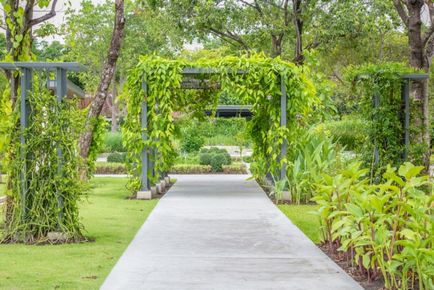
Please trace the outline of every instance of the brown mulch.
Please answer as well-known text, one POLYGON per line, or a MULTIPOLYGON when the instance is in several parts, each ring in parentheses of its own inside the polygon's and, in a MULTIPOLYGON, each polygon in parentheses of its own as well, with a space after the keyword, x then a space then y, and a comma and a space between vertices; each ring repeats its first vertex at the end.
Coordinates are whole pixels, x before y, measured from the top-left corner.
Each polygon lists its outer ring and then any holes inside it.
POLYGON ((346 260, 342 255, 342 253, 330 251, 328 244, 321 244, 317 245, 323 252, 337 264, 366 290, 381 290, 385 289, 383 280, 380 278, 373 281, 369 281, 367 276, 363 273, 362 273, 356 268, 351 265, 351 262, 346 260))

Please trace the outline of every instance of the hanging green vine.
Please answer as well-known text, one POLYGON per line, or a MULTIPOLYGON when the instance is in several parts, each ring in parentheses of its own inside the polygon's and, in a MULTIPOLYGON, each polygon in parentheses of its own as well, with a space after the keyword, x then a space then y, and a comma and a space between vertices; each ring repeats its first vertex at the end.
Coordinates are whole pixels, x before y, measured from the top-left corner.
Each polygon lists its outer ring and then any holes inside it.
MULTIPOLYGON (((363 147, 362 155, 366 165, 371 169, 371 179, 381 179, 381 175, 389 163, 394 166, 398 166, 403 163, 404 141, 403 143, 404 134, 403 121, 404 115, 402 98, 401 96, 402 74, 415 73, 415 71, 400 63, 385 63, 377 65, 371 64, 358 67, 350 67, 347 71, 346 75, 347 79, 352 85, 355 93, 360 100, 360 109, 361 115, 368 124, 368 137, 363 147), (378 106, 375 105, 375 98, 377 98, 378 106)), ((419 164, 417 154, 411 154, 413 163, 419 164)), ((413 131, 415 126, 411 126, 413 131)))
POLYGON ((64 240, 75 241, 82 238, 82 227, 79 221, 77 203, 80 197, 88 191, 86 187, 79 177, 80 158, 78 152, 77 141, 83 127, 83 115, 76 107, 75 103, 69 100, 58 103, 55 96, 46 87, 46 75, 41 74, 34 77, 33 82, 33 90, 28 96, 28 103, 30 111, 28 122, 29 126, 24 133, 26 143, 24 147, 26 157, 24 161, 19 157, 21 148, 19 120, 20 102, 17 102, 11 117, 13 127, 6 139, 10 141, 7 147, 7 165, 9 186, 7 192, 12 202, 6 221, 3 242, 18 242, 33 243, 46 241, 49 232, 61 232, 64 240), (57 153, 59 147, 62 152, 62 160, 59 160, 57 153), (25 198, 22 193, 23 185, 27 188, 25 198), (27 182, 23 183, 20 178, 23 173, 27 182))
MULTIPOLYGON (((138 176, 141 169, 140 155, 144 146, 158 148, 158 157, 155 161, 156 172, 163 172, 169 169, 173 162, 174 152, 171 142, 174 131, 172 113, 179 110, 203 110, 211 104, 217 105, 216 87, 209 84, 219 83, 221 93, 233 95, 245 104, 252 104, 253 118, 250 129, 254 147, 253 164, 252 169, 255 176, 263 176, 269 173, 276 174, 282 164, 289 164, 286 158, 280 159, 280 148, 286 138, 289 144, 288 148, 297 141, 299 130, 304 127, 306 119, 313 110, 320 102, 313 85, 303 68, 276 58, 272 59, 261 54, 248 57, 227 57, 216 60, 201 60, 194 62, 187 62, 183 60, 169 60, 154 56, 143 56, 135 69, 131 71, 127 83, 125 96, 127 103, 128 115, 123 128, 124 143, 128 149, 128 157, 129 171, 132 176, 128 187, 134 192, 140 188, 140 180, 138 176), (206 80, 209 87, 198 91, 185 90, 181 88, 183 77, 182 72, 184 68, 198 68, 204 71, 212 71, 214 74, 200 74, 194 77, 202 81, 206 80), (280 121, 281 76, 287 92, 287 114, 288 126, 282 128, 280 121), (148 140, 143 142, 140 120, 142 102, 146 97, 148 102, 148 140), (147 95, 142 88, 143 79, 148 85, 147 95)), ((158 174, 151 182, 156 182, 159 178, 158 174)))

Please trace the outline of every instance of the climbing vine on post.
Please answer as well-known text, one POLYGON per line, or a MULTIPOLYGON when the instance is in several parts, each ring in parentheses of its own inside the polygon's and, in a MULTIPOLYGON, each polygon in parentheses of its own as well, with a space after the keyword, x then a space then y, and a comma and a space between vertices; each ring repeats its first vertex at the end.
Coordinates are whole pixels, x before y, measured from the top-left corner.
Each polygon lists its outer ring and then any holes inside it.
MULTIPOLYGON (((123 128, 124 142, 129 151, 128 156, 129 171, 132 177, 129 184, 130 189, 134 192, 140 189, 142 185, 139 176, 141 169, 141 153, 144 148, 158 148, 158 157, 154 159, 156 172, 164 172, 170 168, 175 153, 171 142, 174 131, 172 113, 187 108, 199 110, 209 107, 211 96, 217 98, 215 87, 209 84, 217 82, 222 92, 235 96, 246 104, 252 104, 253 117, 249 131, 252 136, 254 150, 252 171, 256 177, 262 177, 270 173, 277 176, 281 166, 290 166, 286 156, 281 156, 282 145, 285 139, 289 144, 288 148, 297 141, 297 137, 304 124, 307 117, 320 102, 312 82, 308 78, 304 68, 281 60, 277 58, 272 59, 260 54, 247 57, 227 57, 215 60, 199 60, 195 62, 188 62, 184 60, 169 60, 154 56, 143 56, 128 78, 125 97, 127 102, 128 115, 123 128), (195 79, 208 86, 194 94, 183 89, 184 69, 196 68, 195 79), (287 107, 286 105, 287 126, 281 126, 280 111, 282 87, 286 88, 287 107), (147 141, 142 140, 142 131, 140 116, 142 112, 142 102, 147 99, 147 118, 148 126, 145 130, 148 137, 147 141), (143 80, 146 84, 146 93, 142 86, 143 80), (187 105, 194 102, 194 106, 187 105)), ((160 176, 147 173, 152 182, 156 182, 160 176)), ((211 102, 216 106, 218 102, 211 102)))
MULTIPOLYGON (((372 181, 379 181, 388 164, 398 166, 404 162, 406 158, 404 123, 405 116, 404 107, 404 100, 402 99, 403 79, 401 75, 418 73, 414 70, 400 63, 384 63, 376 65, 372 64, 356 67, 351 67, 347 69, 346 78, 352 85, 358 98, 360 99, 360 106, 361 114, 365 119, 368 124, 368 135, 362 151, 365 164, 370 168, 370 176, 372 181)), ((421 148, 421 143, 416 142, 411 143, 409 147, 409 160, 416 164, 422 164, 423 156, 428 148, 421 148)), ((410 132, 413 133, 420 129, 413 123, 410 127, 410 132)))
POLYGON ((6 156, 6 166, 8 178, 5 226, 0 237, 0 242, 15 242, 34 243, 79 241, 83 239, 81 226, 78 214, 78 202, 81 196, 87 194, 87 187, 79 177, 79 169, 82 164, 78 151, 78 139, 83 127, 83 115, 73 100, 66 98, 66 71, 69 69, 78 71, 83 68, 77 63, 0 63, 3 70, 21 70, 21 97, 20 102, 5 101, 0 103, 0 112, 8 112, 11 107, 13 112, 5 114, 8 119, 7 126, 0 131, 1 137, 4 142, 2 148, 6 156), (47 88, 47 80, 56 77, 56 94, 47 88))

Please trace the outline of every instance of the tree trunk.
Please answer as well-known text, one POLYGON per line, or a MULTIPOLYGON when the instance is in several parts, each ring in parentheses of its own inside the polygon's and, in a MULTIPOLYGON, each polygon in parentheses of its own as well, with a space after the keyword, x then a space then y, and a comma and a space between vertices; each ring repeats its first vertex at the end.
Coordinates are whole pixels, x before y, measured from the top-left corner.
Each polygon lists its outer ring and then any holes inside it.
POLYGON ((112 106, 111 111, 112 115, 111 116, 112 122, 111 131, 113 132, 117 132, 118 130, 118 124, 117 119, 118 115, 118 111, 116 103, 117 92, 116 83, 115 77, 112 83, 112 106))
POLYGON ((303 34, 303 21, 301 17, 301 6, 302 0, 293 0, 293 18, 295 29, 296 35, 295 54, 294 61, 297 65, 301 65, 304 63, 303 46, 302 36, 303 34))
POLYGON ((86 131, 81 137, 79 143, 81 156, 86 159, 88 157, 91 144, 92 144, 93 134, 95 127, 95 123, 93 120, 99 116, 102 110, 107 97, 110 84, 114 74, 115 67, 120 51, 123 38, 125 22, 124 13, 124 0, 115 0, 115 21, 110 45, 106 61, 101 74, 101 79, 87 116, 86 127, 86 131))
POLYGON ((282 52, 282 47, 283 33, 282 33, 278 35, 273 34, 272 37, 272 56, 275 57, 281 56, 282 52))
MULTIPOLYGON (((408 12, 408 35, 410 50, 410 56, 409 61, 411 66, 417 69, 422 70, 428 73, 430 68, 430 62, 426 53, 424 42, 422 36, 422 9, 424 5, 424 0, 413 0, 407 2, 408 12)), ((423 157, 423 162, 427 169, 429 167, 430 149, 430 138, 429 103, 428 80, 414 82, 412 88, 412 93, 417 111, 413 121, 415 127, 420 129, 415 138, 419 144, 425 144, 426 148, 426 153, 423 157)))

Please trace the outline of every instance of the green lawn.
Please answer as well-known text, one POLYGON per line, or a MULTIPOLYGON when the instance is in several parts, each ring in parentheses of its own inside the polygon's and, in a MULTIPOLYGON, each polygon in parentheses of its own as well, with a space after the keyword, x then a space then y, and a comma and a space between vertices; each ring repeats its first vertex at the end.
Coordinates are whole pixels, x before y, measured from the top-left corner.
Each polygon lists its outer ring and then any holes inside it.
POLYGON ((290 205, 284 204, 286 205, 278 205, 278 207, 298 228, 315 243, 318 244, 320 241, 320 225, 318 217, 313 214, 309 213, 311 211, 315 211, 319 207, 316 205, 290 205))
POLYGON ((128 193, 125 188, 126 178, 93 178, 92 183, 94 188, 87 201, 83 201, 81 208, 82 221, 87 231, 86 235, 95 238, 95 242, 76 244, 44 246, 14 245, 0 245, 0 289, 98 289, 108 274, 139 228, 156 204, 157 200, 147 201, 127 200, 128 193))

